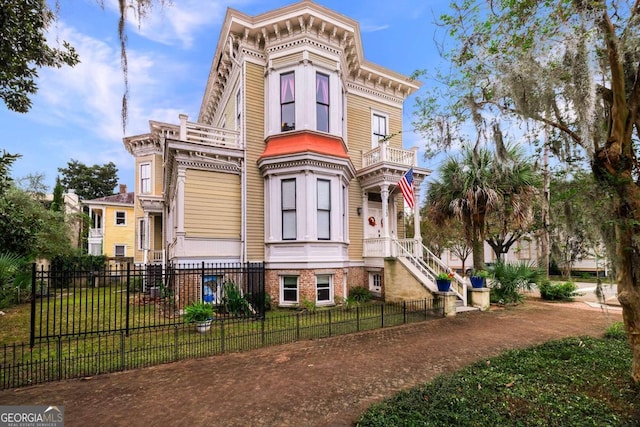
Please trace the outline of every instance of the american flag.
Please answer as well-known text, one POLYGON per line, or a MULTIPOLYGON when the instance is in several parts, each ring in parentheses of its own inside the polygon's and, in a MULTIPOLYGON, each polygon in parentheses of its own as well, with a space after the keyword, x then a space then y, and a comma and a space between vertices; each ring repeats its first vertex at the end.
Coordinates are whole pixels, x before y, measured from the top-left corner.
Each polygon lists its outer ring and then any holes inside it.
POLYGON ((414 199, 413 176, 413 168, 410 168, 402 177, 398 184, 403 195, 405 201, 408 206, 412 209, 414 208, 414 199))

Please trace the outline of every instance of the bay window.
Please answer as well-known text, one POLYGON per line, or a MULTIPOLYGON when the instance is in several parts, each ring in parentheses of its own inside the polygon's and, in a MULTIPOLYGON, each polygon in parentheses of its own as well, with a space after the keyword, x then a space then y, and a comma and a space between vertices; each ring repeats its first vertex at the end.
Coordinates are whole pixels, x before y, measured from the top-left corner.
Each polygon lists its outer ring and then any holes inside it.
POLYGON ((282 240, 296 240, 297 236, 296 202, 296 178, 292 179, 286 179, 281 181, 281 202, 282 224, 282 240))
POLYGON ((324 132, 329 132, 329 76, 321 73, 316 73, 316 130, 324 132))
POLYGON ((295 130, 295 72, 288 72, 280 75, 280 100, 281 122, 281 131, 286 131, 295 130))
POLYGON ((318 179, 317 182, 317 236, 318 240, 329 240, 330 238, 331 201, 330 180, 318 179))

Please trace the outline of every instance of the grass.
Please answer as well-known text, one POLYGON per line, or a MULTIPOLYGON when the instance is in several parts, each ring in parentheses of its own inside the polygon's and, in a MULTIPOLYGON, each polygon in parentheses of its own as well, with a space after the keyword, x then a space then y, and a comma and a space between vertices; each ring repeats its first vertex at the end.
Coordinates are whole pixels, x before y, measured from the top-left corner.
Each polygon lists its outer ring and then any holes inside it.
POLYGON ((432 382, 404 391, 381 403, 374 405, 361 415, 358 421, 358 426, 594 426, 640 426, 640 389, 631 381, 630 374, 632 356, 625 334, 607 333, 611 338, 598 339, 588 337, 564 339, 525 349, 509 351, 497 357, 476 363, 455 373, 438 377, 432 382))
MULTIPOLYGON (((182 359, 201 357, 235 351, 244 351, 266 346, 351 333, 359 331, 422 321, 435 315, 422 300, 406 304, 406 311, 401 304, 363 304, 357 307, 325 309, 318 309, 312 312, 288 311, 268 312, 266 322, 249 319, 227 319, 213 322, 211 330, 204 334, 197 334, 192 326, 178 319, 176 325, 131 329, 129 335, 122 331, 61 336, 37 341, 31 350, 27 344, 0 346, 0 389, 32 384, 61 379, 80 377, 164 363, 182 359)), ((15 306, 2 321, 9 324, 19 320, 15 325, 0 329, 2 340, 14 339, 9 344, 19 341, 28 341, 28 333, 30 305, 15 306)), ((104 317, 95 313, 89 318, 100 321, 104 317)), ((67 300, 76 299, 75 295, 66 295, 67 300)))

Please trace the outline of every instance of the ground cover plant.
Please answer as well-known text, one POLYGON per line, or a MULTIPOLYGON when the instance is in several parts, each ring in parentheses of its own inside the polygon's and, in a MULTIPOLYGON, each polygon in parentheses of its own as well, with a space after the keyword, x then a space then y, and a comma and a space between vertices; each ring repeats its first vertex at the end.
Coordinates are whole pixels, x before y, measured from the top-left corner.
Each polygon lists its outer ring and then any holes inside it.
POLYGON ((629 374, 632 356, 625 335, 608 332, 606 338, 599 339, 587 337, 571 338, 549 342, 539 346, 506 352, 500 356, 478 362, 452 374, 440 376, 432 382, 404 391, 381 403, 373 405, 358 420, 357 426, 498 426, 640 426, 640 391, 633 383, 629 374))

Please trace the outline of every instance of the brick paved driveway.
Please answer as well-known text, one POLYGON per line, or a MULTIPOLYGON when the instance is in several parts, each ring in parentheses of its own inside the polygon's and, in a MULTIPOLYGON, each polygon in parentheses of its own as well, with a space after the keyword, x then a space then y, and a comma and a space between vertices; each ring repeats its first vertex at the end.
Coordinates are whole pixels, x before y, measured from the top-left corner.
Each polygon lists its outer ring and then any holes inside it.
POLYGON ((82 380, 71 380, 0 392, 0 405, 32 404, 65 405, 65 426, 348 426, 371 404, 398 391, 429 380, 441 373, 455 370, 472 362, 495 355, 507 349, 527 346, 562 337, 580 335, 601 335, 608 324, 621 320, 620 311, 605 312, 590 307, 583 302, 552 304, 529 300, 524 305, 482 313, 470 312, 457 317, 349 335, 266 348, 253 351, 180 362, 143 369, 98 376, 82 380))

